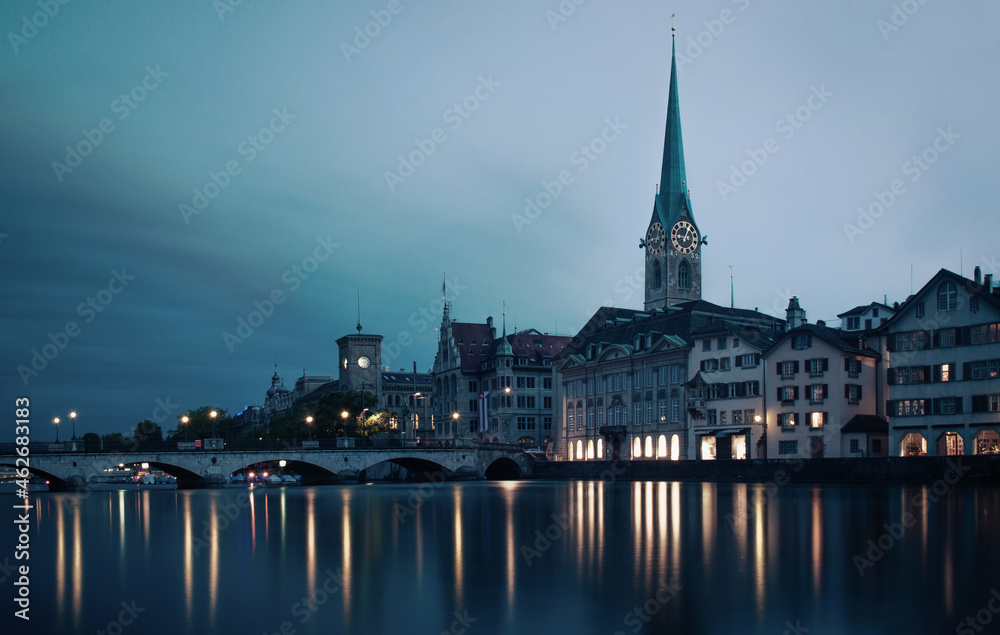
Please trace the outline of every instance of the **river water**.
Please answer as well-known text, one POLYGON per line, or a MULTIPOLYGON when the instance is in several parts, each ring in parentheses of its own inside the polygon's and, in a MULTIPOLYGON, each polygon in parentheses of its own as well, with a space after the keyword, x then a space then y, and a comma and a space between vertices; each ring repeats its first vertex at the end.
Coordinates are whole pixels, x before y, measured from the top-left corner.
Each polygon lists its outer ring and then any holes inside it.
MULTIPOLYGON (((742 484, 676 482, 524 481, 249 488, 191 491, 135 489, 34 495, 30 536, 30 624, 14 618, 15 603, 5 600, 0 632, 65 633, 401 633, 412 634, 567 633, 574 634, 659 633, 955 633, 965 619, 991 620, 984 632, 1000 631, 1000 616, 989 610, 991 594, 1000 588, 1000 487, 982 486, 742 484)), ((0 516, 0 561, 12 564, 17 528, 0 516)), ((5 597, 13 598, 15 577, 8 568, 3 583, 5 597)), ((19 500, 4 493, 8 509, 19 500)))

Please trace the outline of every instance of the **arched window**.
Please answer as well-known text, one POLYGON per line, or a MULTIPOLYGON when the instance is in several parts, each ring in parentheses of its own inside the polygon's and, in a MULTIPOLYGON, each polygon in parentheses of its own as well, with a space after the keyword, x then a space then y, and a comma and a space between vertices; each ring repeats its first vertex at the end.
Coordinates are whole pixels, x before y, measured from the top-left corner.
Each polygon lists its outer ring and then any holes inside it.
POLYGON ((945 311, 955 310, 957 306, 957 298, 956 287, 954 283, 949 281, 941 285, 938 290, 938 310, 945 311))
POLYGON ((653 268, 653 287, 657 289, 661 287, 662 281, 662 276, 661 267, 659 261, 655 261, 653 268))
POLYGON ((680 448, 679 439, 679 435, 674 434, 671 439, 671 454, 670 458, 674 461, 679 460, 680 448))
POLYGON ((665 458, 667 455, 667 441, 665 435, 659 435, 657 442, 657 459, 665 458))
POLYGON ((653 458, 653 438, 650 434, 645 437, 645 458, 653 458))
POLYGON ((597 458, 602 460, 603 456, 603 439, 599 438, 597 441, 597 458))
POLYGON ((632 453, 634 458, 641 458, 642 454, 642 446, 640 438, 638 436, 634 438, 633 445, 633 449, 632 453))
POLYGON ((583 447, 582 440, 578 440, 577 443, 576 459, 581 460, 583 459, 583 447))
POLYGON ((594 460, 594 442, 592 439, 588 441, 587 448, 587 452, 586 456, 587 460, 594 460))
POLYGON ((686 261, 682 261, 678 268, 678 287, 681 289, 689 289, 691 285, 690 280, 690 267, 686 261))

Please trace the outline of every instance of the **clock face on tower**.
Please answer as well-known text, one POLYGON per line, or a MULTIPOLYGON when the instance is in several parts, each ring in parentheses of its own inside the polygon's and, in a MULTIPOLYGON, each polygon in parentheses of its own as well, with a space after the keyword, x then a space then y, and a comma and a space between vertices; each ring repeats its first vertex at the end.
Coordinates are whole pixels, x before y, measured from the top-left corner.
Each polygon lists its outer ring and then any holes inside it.
POLYGON ((659 255, 664 252, 665 238, 665 232, 661 223, 657 222, 651 225, 647 233, 645 243, 648 253, 655 255, 659 255))
POLYGON ((684 254, 689 254, 695 251, 699 243, 699 236, 697 230, 690 222, 681 220, 677 222, 673 227, 671 231, 671 241, 675 250, 684 254))
POLYGON ((367 356, 360 356, 357 362, 359 366, 363 369, 368 369, 371 364, 371 359, 367 356))

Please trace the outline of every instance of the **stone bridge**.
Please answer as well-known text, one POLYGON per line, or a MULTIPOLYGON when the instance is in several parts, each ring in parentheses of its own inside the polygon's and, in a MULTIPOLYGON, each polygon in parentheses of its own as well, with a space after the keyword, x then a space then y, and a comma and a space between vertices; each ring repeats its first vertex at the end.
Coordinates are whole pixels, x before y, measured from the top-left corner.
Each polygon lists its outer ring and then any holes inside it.
MULTIPOLYGON (((285 460, 285 470, 302 475, 302 484, 326 484, 344 481, 365 480, 366 470, 379 463, 388 462, 398 465, 424 479, 434 478, 516 478, 530 476, 533 471, 533 459, 515 447, 492 448, 464 448, 324 449, 185 451, 171 451, 102 453, 70 452, 38 453, 30 455, 29 469, 33 474, 48 479, 50 491, 75 490, 85 488, 88 481, 120 465, 130 466, 143 464, 176 477, 179 489, 190 489, 223 485, 230 475, 250 466, 265 463, 278 467, 278 461, 285 460)), ((0 466, 15 467, 15 456, 0 456, 0 466)))

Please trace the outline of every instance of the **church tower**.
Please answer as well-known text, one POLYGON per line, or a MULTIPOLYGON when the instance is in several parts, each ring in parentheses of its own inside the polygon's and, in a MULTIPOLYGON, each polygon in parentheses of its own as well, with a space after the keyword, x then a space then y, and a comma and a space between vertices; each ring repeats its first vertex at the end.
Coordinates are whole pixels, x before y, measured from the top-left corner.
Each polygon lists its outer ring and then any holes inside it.
POLYGON ((652 216, 644 239, 640 241, 640 247, 645 249, 645 310, 665 309, 670 305, 701 299, 701 250, 704 240, 694 219, 685 171, 678 96, 675 43, 673 43, 666 126, 660 184, 656 194, 652 216))

